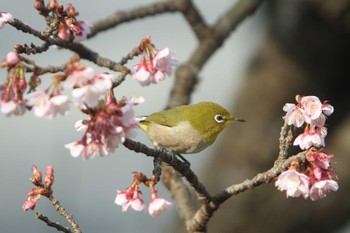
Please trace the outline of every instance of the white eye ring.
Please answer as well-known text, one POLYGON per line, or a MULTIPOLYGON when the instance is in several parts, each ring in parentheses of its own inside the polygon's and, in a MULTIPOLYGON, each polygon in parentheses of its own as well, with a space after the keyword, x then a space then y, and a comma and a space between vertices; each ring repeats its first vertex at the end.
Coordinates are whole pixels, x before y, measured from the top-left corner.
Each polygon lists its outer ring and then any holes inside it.
POLYGON ((219 123, 223 123, 225 120, 223 116, 219 114, 218 114, 214 116, 215 121, 219 123))

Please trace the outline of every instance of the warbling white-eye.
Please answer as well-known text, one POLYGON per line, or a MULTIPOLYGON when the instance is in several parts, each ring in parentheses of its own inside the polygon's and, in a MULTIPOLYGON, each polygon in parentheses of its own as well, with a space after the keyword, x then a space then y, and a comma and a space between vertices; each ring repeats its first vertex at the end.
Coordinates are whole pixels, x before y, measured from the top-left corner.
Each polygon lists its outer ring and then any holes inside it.
POLYGON ((224 108, 216 103, 208 102, 201 102, 196 104, 179 106, 171 109, 155 113, 141 119, 139 123, 140 128, 144 130, 154 145, 169 149, 177 154, 182 153, 188 154, 191 153, 198 153, 213 143, 222 130, 231 123, 237 121, 244 122, 244 120, 234 117, 224 108))

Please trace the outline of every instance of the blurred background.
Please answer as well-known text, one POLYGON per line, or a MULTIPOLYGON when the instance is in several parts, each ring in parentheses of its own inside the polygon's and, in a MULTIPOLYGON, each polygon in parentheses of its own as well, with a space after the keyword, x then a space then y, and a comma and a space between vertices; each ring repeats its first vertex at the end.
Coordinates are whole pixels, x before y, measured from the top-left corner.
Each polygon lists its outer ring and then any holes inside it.
MULTIPOLYGON (((321 100, 330 100, 336 111, 329 119, 329 134, 326 140, 327 152, 335 154, 335 171, 339 178, 340 190, 317 202, 300 199, 285 198, 285 194, 277 191, 272 184, 259 187, 232 198, 224 204, 209 223, 208 232, 350 232, 349 170, 350 150, 350 131, 348 78, 350 73, 350 34, 350 3, 346 0, 331 1, 313 0, 278 0, 266 2, 236 29, 200 72, 200 80, 192 97, 192 103, 208 100, 219 103, 232 111, 236 116, 246 119, 247 123, 234 125, 225 130, 214 145, 198 155, 187 156, 192 168, 207 187, 210 193, 214 194, 233 183, 239 183, 271 167, 278 151, 279 130, 282 125, 283 105, 287 102, 294 102, 295 94, 319 96, 321 100)), ((41 200, 34 211, 23 212, 21 206, 32 186, 28 179, 31 175, 31 165, 35 164, 42 170, 51 163, 55 169, 54 195, 79 224, 83 232, 142 232, 185 232, 176 213, 175 207, 156 218, 144 213, 129 211, 121 213, 121 207, 114 204, 116 190, 128 187, 132 181, 131 172, 135 170, 150 175, 152 171, 152 159, 127 150, 122 146, 108 158, 97 157, 88 161, 73 159, 63 145, 80 139, 81 135, 74 130, 74 123, 85 116, 73 108, 68 116, 47 120, 39 119, 29 112, 22 116, 0 117, 1 164, 0 175, 0 232, 57 232, 34 218, 35 211, 40 211, 54 221, 65 222, 54 210, 47 200, 41 200)), ((185 63, 197 44, 194 34, 179 13, 159 15, 124 24, 103 33, 83 43, 101 55, 117 61, 138 45, 143 36, 150 35, 157 48, 169 47, 174 50, 179 61, 185 63)), ((145 103, 135 108, 137 115, 143 115, 164 109, 174 80, 172 76, 157 85, 142 87, 135 81, 129 78, 114 91, 118 97, 140 95, 147 99, 145 103)), ((80 13, 79 19, 85 19, 92 23, 119 10, 126 10, 158 1, 117 1, 105 0, 65 1, 61 0, 62 5, 71 2, 80 13)), ((45 22, 32 6, 35 1, 4 1, 0 1, 0 12, 8 12, 39 31, 45 29, 45 22)), ((41 41, 17 31, 8 24, 0 32, 0 59, 4 58, 15 44, 33 43, 40 45, 41 41)), ((232 1, 197 1, 195 3, 208 23, 214 23, 222 13, 232 5, 232 1)), ((69 51, 51 48, 47 53, 29 56, 40 66, 62 64, 74 54, 69 51)), ((159 184, 160 195, 170 200, 168 192, 159 184)), ((144 134, 140 132, 136 139, 150 145, 144 134)), ((149 202, 149 190, 143 189, 145 202, 149 202)), ((83 61, 100 72, 109 71, 83 61)), ((44 76, 43 87, 50 82, 50 76, 44 76)), ((1 85, 7 75, 0 69, 1 85)), ((128 64, 129 68, 137 63, 137 59, 128 64)))

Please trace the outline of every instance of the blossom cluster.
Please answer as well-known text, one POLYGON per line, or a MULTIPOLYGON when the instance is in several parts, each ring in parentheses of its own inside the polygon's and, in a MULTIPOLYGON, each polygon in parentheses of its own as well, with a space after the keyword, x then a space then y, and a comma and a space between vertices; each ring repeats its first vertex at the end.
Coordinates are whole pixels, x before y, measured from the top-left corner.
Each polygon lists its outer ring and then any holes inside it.
POLYGON ((122 210, 123 212, 127 210, 131 207, 133 209, 137 211, 142 211, 145 207, 143 199, 141 199, 140 194, 142 194, 138 186, 142 183, 149 187, 151 190, 151 200, 148 207, 148 213, 152 216, 157 216, 168 209, 172 204, 166 200, 158 196, 157 189, 154 185, 154 181, 148 179, 141 173, 133 172, 134 181, 132 183, 129 188, 128 188, 123 191, 117 190, 117 195, 115 199, 115 204, 122 206, 122 210))
MULTIPOLYGON (((7 116, 22 115, 31 110, 35 116, 50 119, 60 115, 67 115, 73 102, 81 112, 87 115, 88 119, 76 121, 75 128, 84 135, 80 139, 65 145, 72 157, 80 157, 84 159, 93 159, 96 155, 109 156, 127 138, 134 137, 139 122, 135 115, 133 107, 140 104, 144 101, 143 97, 124 97, 118 100, 114 97, 113 86, 114 75, 107 73, 95 73, 94 69, 81 64, 79 55, 74 55, 62 68, 52 67, 43 68, 38 66, 32 61, 19 54, 31 53, 29 46, 15 45, 16 52, 9 52, 0 67, 7 70, 7 75, 5 81, 0 83, 0 112, 7 116), (51 73, 51 82, 46 88, 42 87, 40 74, 51 73), (26 77, 26 73, 32 73, 30 78, 26 77), (68 90, 72 96, 63 93, 68 90)), ((51 38, 60 38, 68 41, 79 42, 85 39, 92 31, 93 25, 86 21, 77 19, 78 13, 71 3, 64 6, 55 0, 49 0, 45 6, 44 1, 37 0, 33 6, 44 16, 48 27, 43 33, 51 38)), ((141 55, 141 61, 130 70, 131 78, 138 81, 143 86, 157 83, 170 76, 178 63, 174 56, 174 52, 168 48, 158 49, 152 44, 149 36, 142 40, 134 55, 141 55)), ((144 203, 140 196, 139 184, 143 183, 151 189, 151 199, 148 209, 149 215, 156 216, 167 209, 172 204, 158 196, 155 179, 146 179, 142 173, 133 173, 134 181, 128 189, 118 192, 115 203, 122 206, 122 210, 125 211, 130 208, 139 211, 144 210, 144 203)), ((34 208, 38 200, 43 196, 49 197, 52 193, 51 187, 54 180, 52 165, 46 168, 46 176, 43 182, 41 173, 33 164, 32 168, 33 172, 32 183, 37 186, 28 193, 28 199, 24 202, 22 207, 24 211, 34 208)), ((7 23, 15 22, 14 18, 10 13, 0 12, 0 29, 7 23)))
POLYGON ((43 9, 51 13, 51 19, 59 23, 57 32, 57 36, 64 40, 73 40, 73 42, 80 42, 86 39, 89 34, 91 33, 93 26, 92 24, 85 20, 77 20, 77 17, 79 14, 75 9, 73 5, 69 3, 65 7, 61 4, 54 0, 50 0, 45 8, 42 1, 36 1, 34 6, 39 12, 43 13, 43 9))
POLYGON ((42 174, 37 168, 34 164, 32 167, 33 177, 29 180, 37 187, 29 191, 27 200, 23 203, 22 208, 25 212, 26 211, 30 209, 34 209, 36 204, 41 197, 43 196, 50 197, 52 194, 52 186, 54 182, 54 170, 52 166, 47 166, 45 170, 46 175, 43 182, 42 178, 42 174))
POLYGON ((288 170, 281 173, 278 178, 275 184, 281 191, 285 190, 287 196, 294 197, 302 196, 306 199, 317 200, 325 197, 328 191, 337 191, 339 184, 335 181, 336 177, 333 173, 333 169, 331 165, 331 159, 335 156, 332 154, 327 154, 324 149, 325 143, 325 138, 327 134, 327 129, 325 126, 326 116, 332 115, 334 108, 326 101, 322 103, 317 96, 303 96, 296 95, 297 105, 288 103, 284 106, 283 110, 287 112, 284 118, 285 122, 298 128, 305 124, 304 132, 297 136, 292 145, 298 146, 303 150, 307 150, 305 163, 301 164, 297 161, 293 161, 288 170))
POLYGON ((166 77, 171 75, 174 68, 178 63, 174 56, 174 52, 167 48, 162 49, 158 50, 153 46, 150 40, 150 37, 145 37, 142 41, 140 45, 140 49, 142 50, 142 55, 141 62, 135 66, 132 71, 132 79, 137 80, 143 86, 147 86, 151 84, 155 84, 165 79, 166 77))
POLYGON ((98 154, 102 156, 106 156, 115 151, 119 144, 124 142, 126 138, 134 137, 135 133, 135 129, 138 123, 134 113, 133 106, 140 104, 145 100, 141 97, 123 98, 118 101, 113 97, 109 96, 106 101, 100 101, 98 106, 93 109, 86 109, 89 112, 90 120, 80 120, 75 124, 75 128, 79 131, 84 132, 83 136, 80 140, 64 145, 69 149, 72 156, 75 157, 81 157, 84 159, 90 159, 94 157, 98 154))

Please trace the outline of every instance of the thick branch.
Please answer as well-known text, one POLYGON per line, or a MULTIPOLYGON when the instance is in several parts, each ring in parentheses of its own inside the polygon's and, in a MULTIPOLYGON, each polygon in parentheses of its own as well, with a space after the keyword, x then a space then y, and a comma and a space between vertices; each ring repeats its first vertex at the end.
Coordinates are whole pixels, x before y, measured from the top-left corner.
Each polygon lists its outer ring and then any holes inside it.
POLYGON ((259 7, 263 0, 241 0, 232 7, 220 18, 216 24, 212 26, 210 31, 200 43, 193 53, 188 62, 180 66, 177 71, 175 83, 170 95, 170 98, 168 102, 167 108, 171 108, 180 105, 188 104, 190 101, 190 96, 193 91, 198 79, 197 75, 206 62, 209 60, 214 53, 223 43, 233 30, 245 19, 253 13, 259 7))
POLYGON ((178 3, 185 18, 200 41, 204 39, 208 34, 208 28, 206 24, 204 19, 197 8, 196 7, 191 0, 177 0, 178 3))

